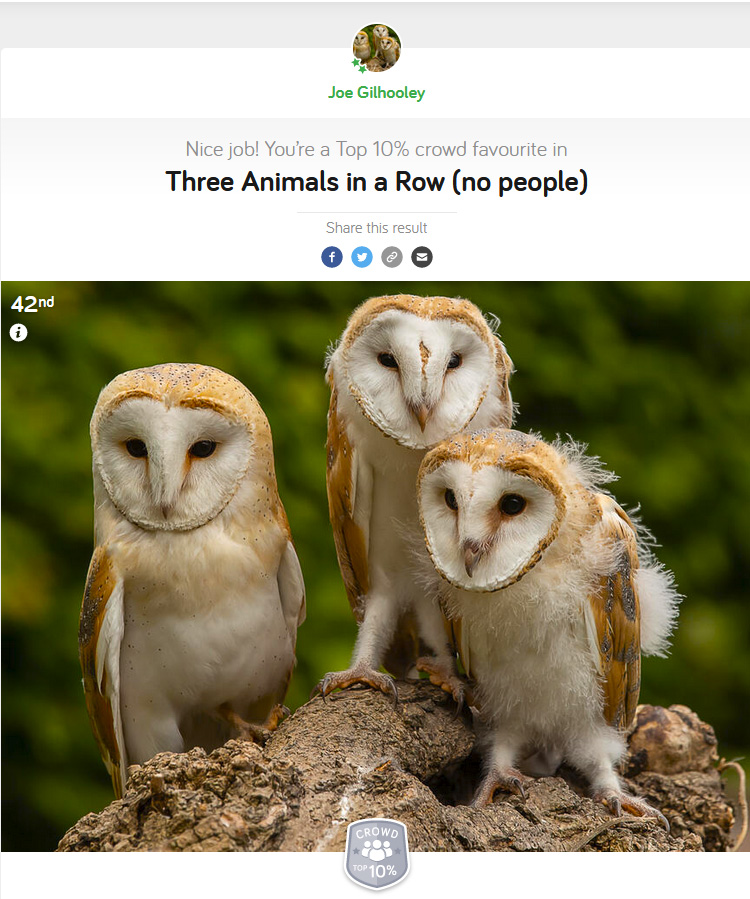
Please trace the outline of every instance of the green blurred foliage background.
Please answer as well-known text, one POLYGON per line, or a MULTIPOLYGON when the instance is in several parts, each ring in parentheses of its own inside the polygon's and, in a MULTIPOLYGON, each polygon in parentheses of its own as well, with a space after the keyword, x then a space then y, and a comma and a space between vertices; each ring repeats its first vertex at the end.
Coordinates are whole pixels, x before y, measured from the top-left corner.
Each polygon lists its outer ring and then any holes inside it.
POLYGON ((65 283, 5 283, 2 294, 3 348, 2 706, 4 849, 53 849, 67 826, 111 801, 111 788, 90 730, 84 707, 77 656, 77 618, 92 545, 92 505, 88 422, 100 388, 121 371, 168 361, 200 362, 222 368, 244 382, 259 398, 273 429, 278 479, 308 587, 308 617, 298 636, 298 664, 287 701, 292 709, 303 703, 321 674, 347 666, 356 630, 338 573, 325 496, 325 420, 329 397, 322 370, 326 348, 341 332, 352 309, 368 296, 399 292, 463 296, 502 319, 501 334, 517 367, 511 386, 521 411, 518 426, 550 437, 568 433, 587 444, 622 478, 613 488, 623 505, 641 504, 643 518, 663 546, 658 552, 686 596, 670 659, 644 662, 642 702, 687 704, 717 728, 721 753, 730 757, 750 747, 750 635, 748 511, 750 507, 750 291, 747 284, 719 283, 65 283), (9 310, 17 295, 55 296, 54 308, 27 315, 9 310), (12 343, 6 330, 19 319, 31 329, 25 343, 12 343))

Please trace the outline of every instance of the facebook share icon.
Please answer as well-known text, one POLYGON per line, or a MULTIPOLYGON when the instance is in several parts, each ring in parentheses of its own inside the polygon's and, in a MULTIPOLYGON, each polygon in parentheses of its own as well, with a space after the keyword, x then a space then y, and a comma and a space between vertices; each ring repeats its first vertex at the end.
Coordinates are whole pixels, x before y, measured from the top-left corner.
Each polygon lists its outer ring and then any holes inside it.
POLYGON ((322 261, 328 268, 334 268, 340 265, 343 259, 343 253, 338 247, 330 246, 323 250, 321 257, 322 261))

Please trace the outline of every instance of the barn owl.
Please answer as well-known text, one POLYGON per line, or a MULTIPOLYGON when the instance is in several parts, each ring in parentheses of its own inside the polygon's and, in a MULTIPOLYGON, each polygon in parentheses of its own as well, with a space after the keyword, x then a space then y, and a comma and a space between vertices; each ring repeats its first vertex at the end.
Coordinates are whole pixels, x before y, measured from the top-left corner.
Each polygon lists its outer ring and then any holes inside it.
POLYGON ((368 36, 365 32, 361 31, 354 37, 353 48, 354 57, 355 56, 363 62, 369 59, 371 54, 371 50, 368 36))
POLYGON ((277 490, 269 424, 256 399, 239 381, 219 370, 202 365, 166 364, 120 374, 101 391, 91 422, 95 511, 95 549, 88 574, 80 620, 79 645, 86 702, 93 730, 118 797, 123 793, 128 764, 144 762, 160 751, 180 751, 198 744, 212 750, 232 735, 259 736, 261 723, 272 729, 278 722, 295 658, 296 632, 306 613, 303 578, 277 490))
POLYGON ((381 56, 380 47, 382 39, 387 37, 390 35, 389 28, 386 26, 381 24, 374 26, 372 31, 373 35, 374 55, 381 56))
POLYGON ((444 619, 434 598, 426 596, 410 575, 414 541, 422 543, 416 504, 416 475, 426 449, 463 428, 509 425, 514 414, 508 383, 513 363, 477 307, 466 300, 398 295, 372 298, 356 309, 327 365, 327 380, 331 389, 327 446, 327 482, 329 510, 341 572, 359 629, 350 670, 328 674, 316 687, 325 695, 335 688, 361 682, 396 696, 395 683, 377 670, 382 664, 399 678, 414 673, 420 642, 434 655, 421 657, 416 666, 460 701, 462 691, 444 619))
POLYGON ((380 42, 379 52, 387 67, 392 67, 398 60, 400 56, 400 47, 397 41, 391 37, 383 37, 380 42))
POLYGON ((625 748, 624 733, 632 722, 639 695, 641 653, 663 655, 677 612, 678 598, 671 575, 655 561, 640 530, 601 485, 614 478, 574 442, 552 444, 512 430, 496 429, 452 438, 426 454, 418 475, 419 509, 429 556, 446 584, 442 602, 455 627, 460 659, 475 683, 479 719, 488 732, 488 769, 474 800, 476 806, 490 803, 496 788, 524 795, 524 777, 517 765, 532 773, 553 773, 563 759, 587 776, 595 798, 619 815, 623 810, 667 821, 642 799, 626 794, 614 769, 625 748))

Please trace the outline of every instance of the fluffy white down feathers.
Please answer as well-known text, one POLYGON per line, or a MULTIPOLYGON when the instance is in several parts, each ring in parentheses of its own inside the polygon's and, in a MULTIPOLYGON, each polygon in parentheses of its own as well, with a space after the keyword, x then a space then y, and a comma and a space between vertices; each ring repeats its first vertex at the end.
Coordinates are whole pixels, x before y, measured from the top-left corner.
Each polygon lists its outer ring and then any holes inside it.
POLYGON ((522 789, 522 774, 513 767, 541 754, 557 763, 564 758, 588 776, 595 795, 615 810, 624 806, 638 814, 660 814, 640 800, 623 794, 613 767, 624 749, 623 733, 632 720, 640 685, 640 653, 663 653, 676 616, 679 599, 670 576, 652 556, 648 537, 601 488, 613 478, 575 443, 549 445, 535 436, 502 429, 456 436, 426 454, 419 473, 418 496, 427 549, 437 572, 444 579, 437 589, 459 635, 459 652, 465 669, 476 682, 476 701, 489 745, 488 772, 476 798, 479 803, 489 801, 495 789, 522 789))

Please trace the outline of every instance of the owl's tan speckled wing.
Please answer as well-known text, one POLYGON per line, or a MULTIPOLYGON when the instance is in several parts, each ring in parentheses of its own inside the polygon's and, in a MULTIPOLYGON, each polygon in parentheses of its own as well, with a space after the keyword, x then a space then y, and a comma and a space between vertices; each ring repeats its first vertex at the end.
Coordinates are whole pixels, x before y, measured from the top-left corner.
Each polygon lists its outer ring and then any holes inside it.
POLYGON ((122 797, 126 775, 127 765, 120 710, 120 675, 119 666, 120 646, 124 629, 123 614, 123 583, 105 549, 97 546, 91 561, 84 594, 79 627, 79 656, 82 669, 85 700, 93 732, 106 767, 111 777, 116 797, 122 797))
POLYGON ((355 501, 357 494, 357 462, 354 449, 346 432, 346 426, 338 411, 337 392, 335 387, 332 391, 328 417, 327 452, 327 488, 330 517, 338 559, 348 598, 358 624, 364 616, 360 598, 366 595, 369 590, 369 576, 367 546, 367 536, 362 526, 355 522, 355 501))
POLYGON ((606 537, 614 541, 620 550, 618 565, 609 575, 602 578, 599 589, 588 598, 596 633, 597 663, 601 674, 604 700, 604 715, 607 723, 621 730, 626 730, 633 720, 640 690, 640 607, 634 576, 639 566, 635 530, 628 516, 611 497, 601 494, 596 497, 602 516, 602 523, 606 537))

